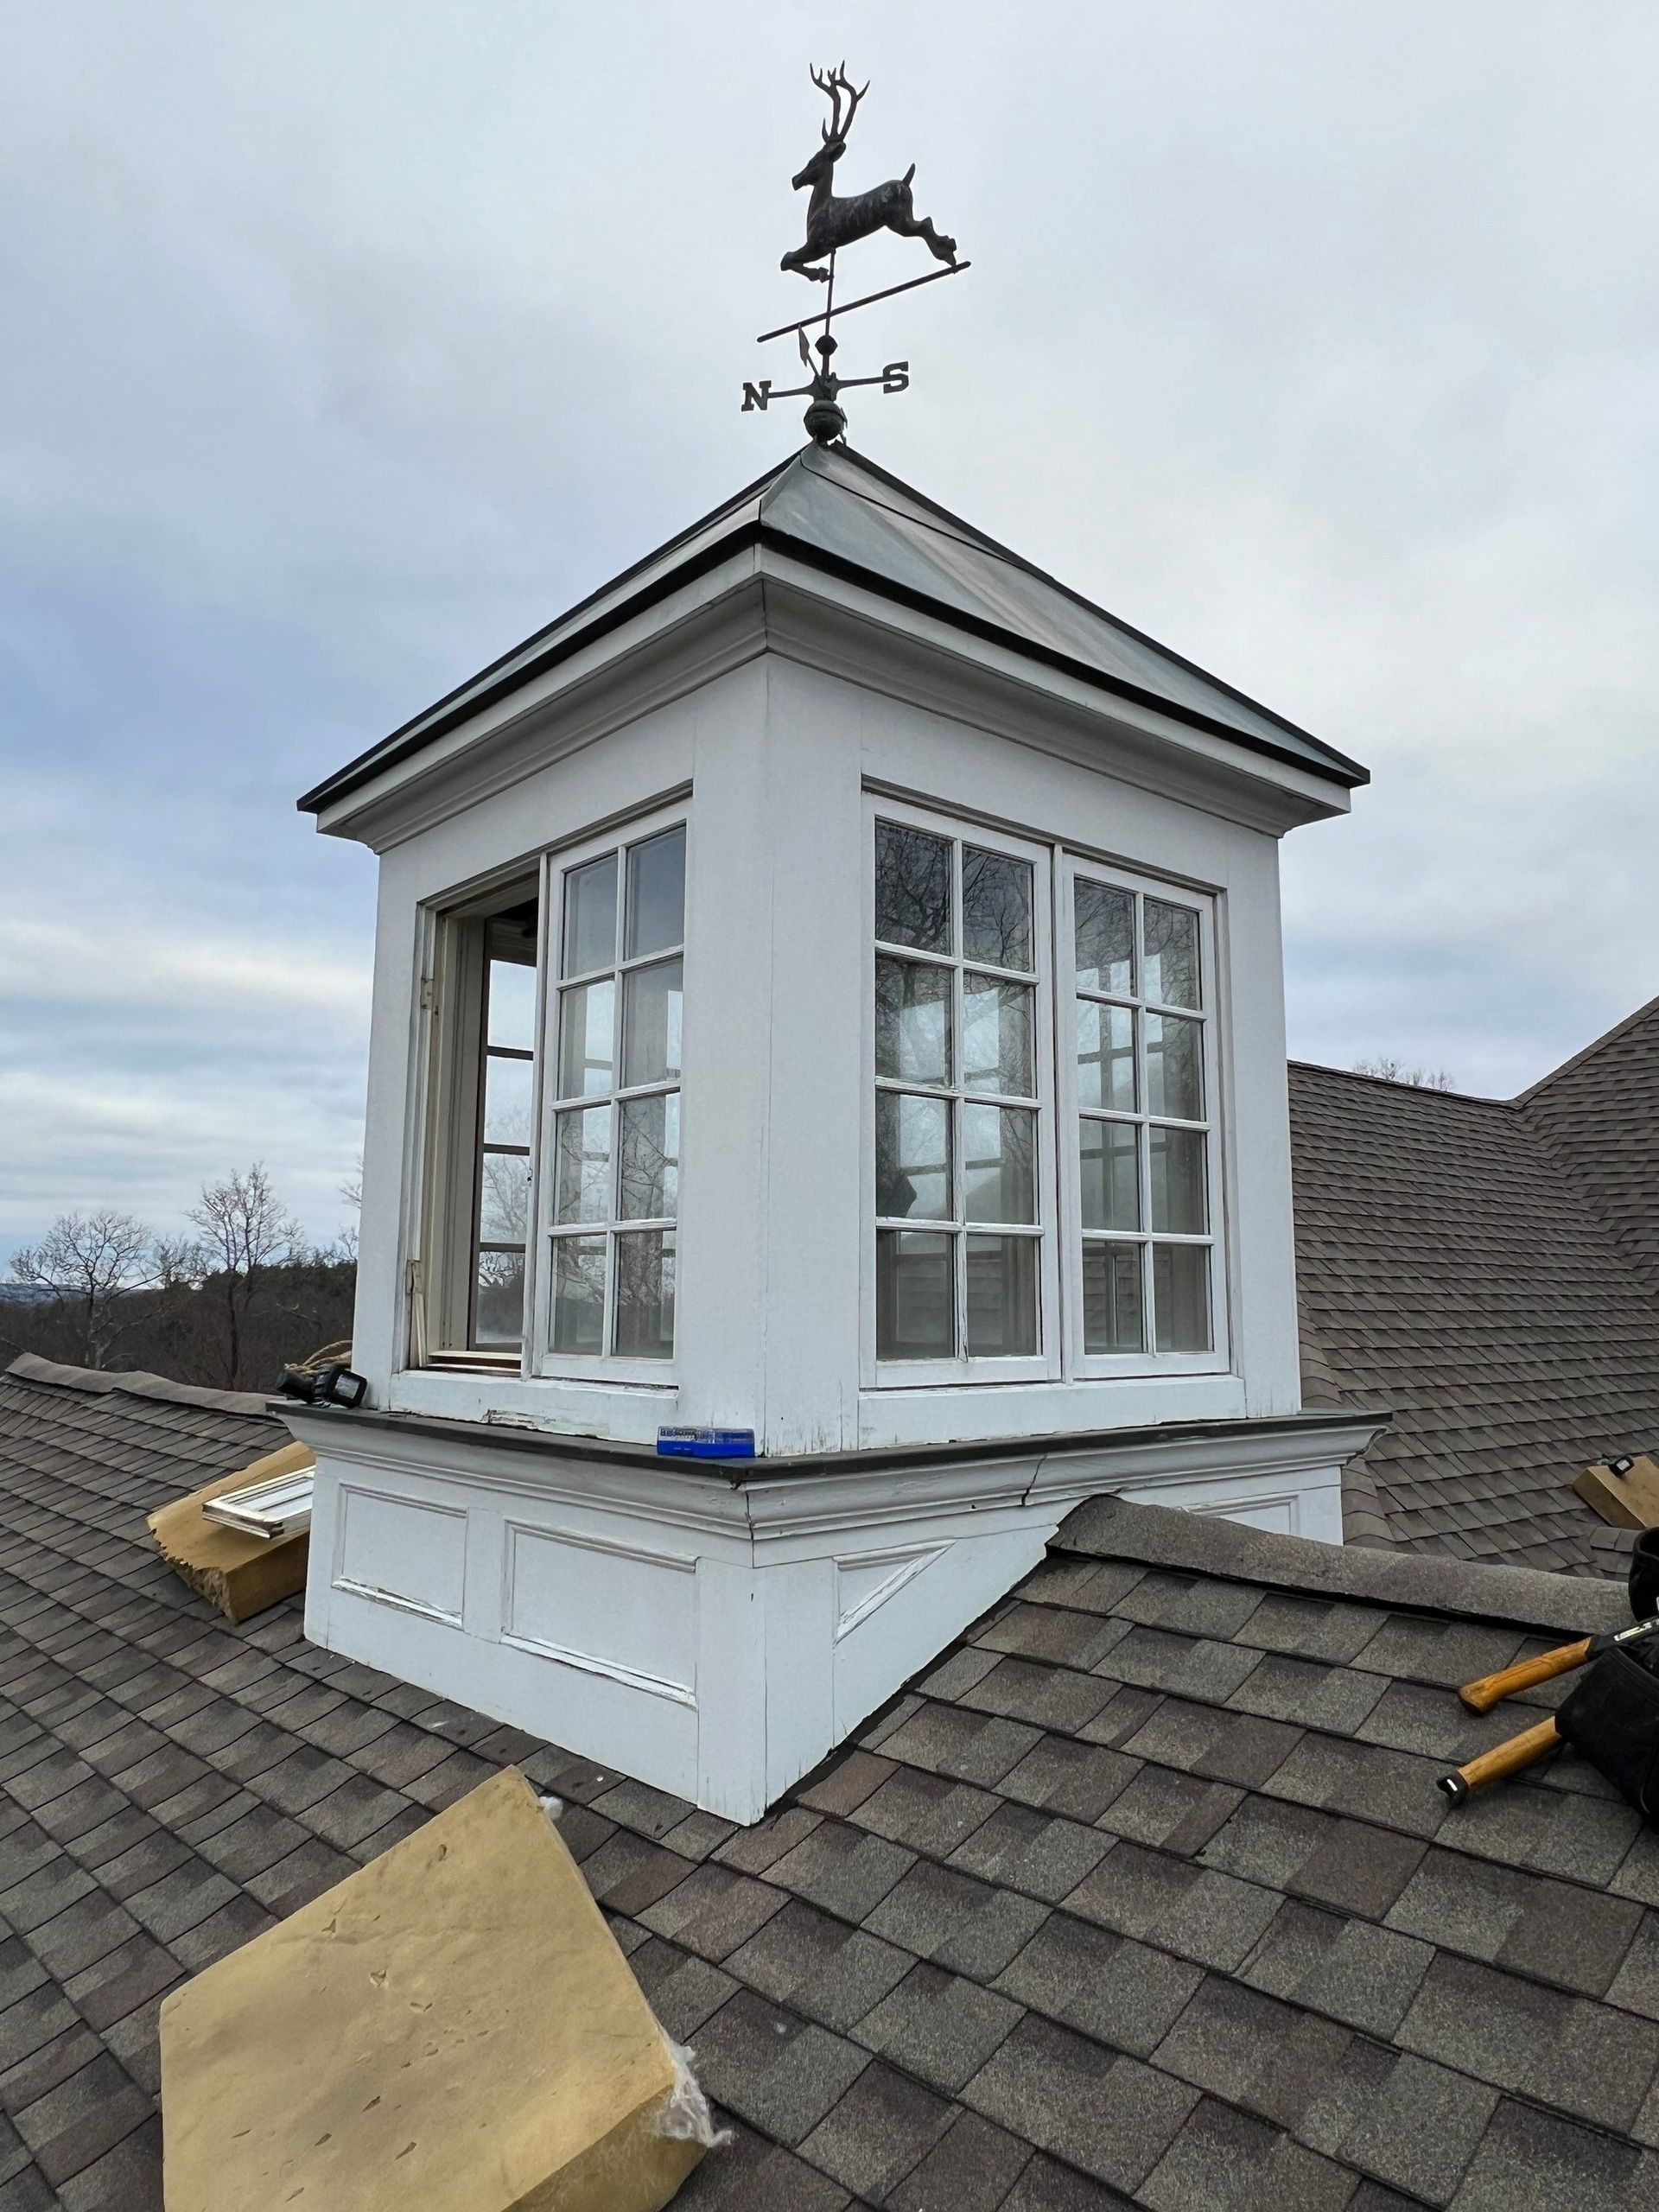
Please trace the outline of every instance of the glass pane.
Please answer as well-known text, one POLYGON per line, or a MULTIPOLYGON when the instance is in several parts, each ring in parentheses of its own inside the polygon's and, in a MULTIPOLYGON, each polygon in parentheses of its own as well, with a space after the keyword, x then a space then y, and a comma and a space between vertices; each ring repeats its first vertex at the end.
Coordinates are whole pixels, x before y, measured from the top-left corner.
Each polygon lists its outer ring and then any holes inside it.
POLYGON ((565 990, 561 995, 561 1033, 558 1091, 561 1097, 605 1095, 613 1088, 615 983, 610 980, 565 990))
POLYGON ((877 1357, 885 1360, 954 1357, 955 1348, 953 1259, 953 1237, 938 1232, 879 1231, 877 1235, 877 1357))
POLYGON ((632 958, 679 945, 683 938, 684 830, 680 827, 632 849, 628 854, 625 944, 625 957, 632 958))
POLYGON ((1203 1135, 1199 1132, 1154 1128, 1149 1131, 1151 1229, 1179 1234, 1204 1234, 1208 1228, 1203 1135))
POLYGON ((876 1096, 876 1210, 879 1216, 905 1219, 949 1219, 952 1214, 949 1134, 950 1103, 930 1097, 881 1091, 876 1096))
POLYGON ((1130 996, 1134 991, 1134 900, 1132 893, 1078 876, 1075 884, 1075 923, 1077 981, 1082 988, 1130 996))
POLYGON ((1198 918, 1197 912, 1148 898, 1145 911, 1145 997, 1173 1006, 1197 1008, 1200 1004, 1198 918))
POLYGON ((1091 1353, 1110 1353, 1142 1351, 1144 1339, 1141 1247, 1133 1244, 1086 1242, 1083 1248, 1083 1294, 1085 1351, 1091 1353))
POLYGON ((1040 1240, 1035 1237, 969 1236, 966 1240, 966 1351, 971 1356, 1000 1357, 1033 1356, 1038 1349, 1037 1310, 1037 1267, 1040 1240))
POLYGON ((553 1240, 554 1271, 551 1342, 555 1351, 595 1355, 602 1352, 606 1254, 602 1237, 560 1237, 553 1240))
POLYGON ((1033 968, 1033 871, 1028 862, 1006 855, 964 846, 963 853, 963 951, 964 957, 1028 973, 1033 968))
POLYGON ((671 1093, 625 1101, 621 1107, 620 1168, 618 1213, 624 1220, 673 1218, 677 1211, 680 1115, 679 1094, 671 1093))
POLYGON ((1132 1113, 1137 1105, 1134 1041, 1134 1014, 1128 1008, 1104 1005, 1093 1000, 1076 1001, 1078 1103, 1132 1113))
POLYGON ((681 1072, 683 966, 678 959, 631 971, 626 978, 623 1028, 623 1083, 626 1087, 678 1078, 681 1072))
POLYGON ((611 1107, 607 1105, 560 1113, 557 1116, 554 1217, 558 1224, 607 1220, 610 1213, 611 1107))
POLYGON ((484 1141, 490 1144, 528 1147, 531 1141, 533 1080, 533 1062, 489 1055, 485 1062, 484 1141))
POLYGON ((478 1257, 475 1290, 474 1343, 480 1347, 516 1346, 522 1341, 524 1267, 522 1253, 482 1253, 478 1257))
POLYGON ((527 1238, 530 1181, 530 1161, 527 1156, 485 1151, 481 1155, 480 1165, 478 1241, 482 1243, 522 1244, 527 1238))
POLYGON ((619 1235, 615 1239, 616 1308, 613 1350, 619 1354, 652 1358, 670 1358, 673 1352, 675 1307, 675 1236, 672 1231, 652 1230, 619 1235))
POLYGON ((876 823, 875 936, 882 941, 941 953, 951 950, 950 882, 950 842, 921 830, 888 823, 876 823))
POLYGON ((982 976, 963 975, 963 1083, 969 1090, 995 1091, 1008 1096, 1033 1096, 1033 991, 1021 986, 1000 983, 982 976))
POLYGON ((1030 1109, 969 1103, 963 1106, 965 1218, 981 1222, 1034 1223, 1036 1219, 1035 1165, 1036 1116, 1030 1109))
POLYGON ((566 877, 563 975, 580 975, 614 964, 618 858, 613 855, 573 871, 566 877))
POLYGON ((1141 1228, 1136 1125, 1084 1119, 1080 1122, 1081 1209, 1084 1228, 1133 1230, 1141 1228))
POLYGON ((1188 1120, 1202 1120, 1204 1114, 1202 1057, 1202 1027, 1198 1021, 1148 1013, 1146 1020, 1148 1109, 1153 1114, 1188 1120))
POLYGON ((877 1073, 880 1076, 922 1083, 949 1084, 951 970, 878 956, 875 963, 875 1042, 877 1073))
POLYGON ((1212 1348, 1209 1288, 1211 1248, 1206 1245, 1155 1245, 1153 1249, 1156 1348, 1160 1352, 1205 1352, 1212 1348))
POLYGON ((537 970, 532 965, 493 958, 488 967, 486 1042, 492 1046, 527 1052, 534 1047, 537 970))

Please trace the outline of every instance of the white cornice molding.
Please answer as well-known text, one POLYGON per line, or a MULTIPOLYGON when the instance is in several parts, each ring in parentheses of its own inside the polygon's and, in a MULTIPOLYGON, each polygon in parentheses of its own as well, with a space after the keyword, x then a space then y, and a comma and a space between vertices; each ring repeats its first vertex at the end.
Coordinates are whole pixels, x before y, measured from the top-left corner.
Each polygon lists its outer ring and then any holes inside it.
POLYGON ((1089 683, 1084 679, 790 557, 786 547, 744 548, 477 713, 321 812, 318 828, 385 850, 768 652, 1275 835, 1348 810, 1349 794, 1338 783, 1089 683))
POLYGON ((912 1466, 883 1464, 767 1476, 763 1461, 741 1483, 642 1459, 639 1462, 504 1449, 498 1437, 481 1428, 476 1438, 411 1430, 395 1438, 296 1407, 285 1414, 296 1436, 342 1471, 402 1475, 700 1533, 732 1555, 750 1554, 756 1565, 769 1549, 865 1530, 919 1528, 943 1519, 1036 1513, 1054 1522, 1082 1500, 1132 1488, 1298 1478, 1325 1467, 1334 1471, 1367 1446, 1382 1426, 1304 1419, 1295 1424, 1240 1421, 1160 1438, 1011 1449, 1006 1455, 924 1458, 912 1466))

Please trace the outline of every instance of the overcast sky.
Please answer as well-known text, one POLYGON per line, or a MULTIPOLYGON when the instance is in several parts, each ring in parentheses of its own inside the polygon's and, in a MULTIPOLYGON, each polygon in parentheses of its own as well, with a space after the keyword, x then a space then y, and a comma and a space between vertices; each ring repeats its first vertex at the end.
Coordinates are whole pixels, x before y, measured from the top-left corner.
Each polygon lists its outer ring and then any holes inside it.
MULTIPOLYGON (((1656 289, 1658 12, 1649 1, 1212 0, 1212 4, 577 5, 509 0, 0 0, 0 1241, 33 1235, 64 1208, 112 1200, 171 1228, 201 1179, 260 1156, 315 1235, 336 1228, 361 1120, 373 861, 293 811, 300 791, 791 449, 796 414, 740 415, 755 331, 811 303, 777 261, 801 234, 788 177, 819 139, 808 60, 840 58, 873 81, 841 178, 851 188, 917 167, 916 206, 957 236, 973 273, 849 324, 847 367, 909 357, 912 389, 854 409, 855 444, 1082 590, 1370 765, 1351 820, 1295 832, 1285 849, 1292 1049, 1340 1066, 1374 1053, 1446 1067, 1464 1090, 1509 1096, 1659 989, 1656 289)), ((920 247, 883 238, 860 251, 872 284, 915 273, 920 247)))

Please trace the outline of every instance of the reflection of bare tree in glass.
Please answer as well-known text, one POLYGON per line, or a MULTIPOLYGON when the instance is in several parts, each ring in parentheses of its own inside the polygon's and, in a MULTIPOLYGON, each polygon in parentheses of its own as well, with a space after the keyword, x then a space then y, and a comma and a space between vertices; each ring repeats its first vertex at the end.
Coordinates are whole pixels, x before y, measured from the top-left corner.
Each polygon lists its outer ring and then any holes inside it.
POLYGON ((940 952, 950 948, 950 848, 947 841, 902 825, 884 823, 877 824, 876 901, 876 936, 883 941, 940 952))
POLYGON ((620 1234, 615 1237, 616 1288, 615 1350, 650 1357, 667 1357, 672 1351, 674 1318, 674 1241, 672 1232, 651 1230, 620 1234))
POLYGON ((1198 947, 1197 918, 1190 910, 1176 907, 1149 898, 1145 901, 1146 995, 1170 1005, 1197 1007, 1198 1003, 1198 947))
POLYGON ((665 1218, 675 1213, 678 1158, 678 1097, 649 1097, 626 1102, 622 1116, 620 1214, 625 1219, 665 1218))
POLYGON ((966 846, 963 849, 963 952, 967 957, 1023 972, 1032 967, 1032 881, 1029 864, 1005 855, 966 846))
POLYGON ((524 1151, 486 1148, 480 1157, 480 1223, 481 1241, 492 1243, 524 1243, 528 1231, 530 1114, 525 1109, 501 1118, 499 1140, 501 1144, 524 1147, 524 1151))

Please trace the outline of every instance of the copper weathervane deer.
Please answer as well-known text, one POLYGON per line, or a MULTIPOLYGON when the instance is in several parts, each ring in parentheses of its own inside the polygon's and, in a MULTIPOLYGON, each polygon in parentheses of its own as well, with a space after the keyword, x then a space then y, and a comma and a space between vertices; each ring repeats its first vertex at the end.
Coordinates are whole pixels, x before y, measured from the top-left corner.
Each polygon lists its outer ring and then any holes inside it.
POLYGON ((851 197, 838 197, 832 192, 833 171, 846 149, 847 138, 858 104, 870 87, 855 88, 842 63, 831 71, 811 70, 813 81, 832 103, 832 120, 821 127, 823 143, 791 181, 795 190, 810 188, 804 245, 783 257, 779 266, 818 282, 829 282, 830 270, 811 264, 830 257, 839 249, 887 228, 900 236, 923 238, 937 259, 956 266, 957 241, 938 231, 931 220, 915 217, 911 190, 914 162, 902 179, 891 180, 851 197), (843 93, 848 99, 844 118, 841 108, 843 93))

